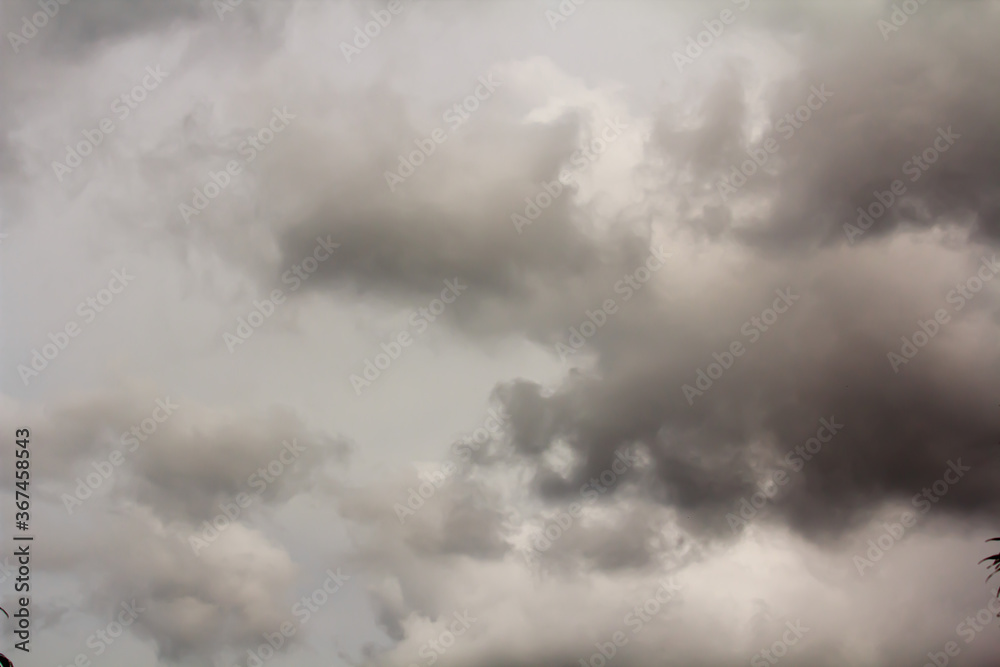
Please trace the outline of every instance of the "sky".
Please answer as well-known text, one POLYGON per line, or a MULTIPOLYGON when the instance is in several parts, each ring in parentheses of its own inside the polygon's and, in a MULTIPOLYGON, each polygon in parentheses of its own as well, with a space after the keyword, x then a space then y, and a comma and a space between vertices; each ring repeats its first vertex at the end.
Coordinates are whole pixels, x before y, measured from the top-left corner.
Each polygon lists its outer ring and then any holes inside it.
POLYGON ((996 665, 1000 652, 1000 601, 983 559, 1000 531, 1000 262, 1000 50, 1000 3, 922 0, 631 2, 625 1, 7 0, 0 5, 0 416, 2 431, 0 607, 19 610, 14 533, 30 534, 30 653, 17 650, 16 623, 4 619, 0 650, 20 666, 193 667, 683 667, 996 665), (28 526, 18 529, 16 470, 30 470, 28 526), (29 450, 29 467, 15 468, 18 448, 29 450))

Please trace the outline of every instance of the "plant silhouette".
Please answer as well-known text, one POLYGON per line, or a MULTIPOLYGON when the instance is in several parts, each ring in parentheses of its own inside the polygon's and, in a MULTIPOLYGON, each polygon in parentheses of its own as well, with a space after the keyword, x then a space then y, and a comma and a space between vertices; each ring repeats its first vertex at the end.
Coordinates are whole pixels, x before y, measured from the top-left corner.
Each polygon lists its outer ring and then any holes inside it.
MULTIPOLYGON (((992 571, 987 578, 987 582, 1000 571, 1000 552, 982 559, 979 563, 989 561, 988 567, 992 568, 992 571)), ((1000 536, 987 540, 987 542, 1000 541, 1000 536)), ((998 588, 997 595, 1000 598, 1000 588, 998 588)), ((1000 612, 996 615, 1000 618, 1000 612)))

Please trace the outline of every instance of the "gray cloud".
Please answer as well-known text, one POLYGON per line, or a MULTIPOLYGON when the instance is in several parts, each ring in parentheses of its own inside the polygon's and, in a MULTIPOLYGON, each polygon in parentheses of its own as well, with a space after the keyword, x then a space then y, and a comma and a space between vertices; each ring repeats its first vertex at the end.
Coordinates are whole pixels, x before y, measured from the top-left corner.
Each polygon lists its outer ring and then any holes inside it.
MULTIPOLYGON (((5 285, 31 267, 36 278, 1 299, 17 326, 3 347, 14 360, 73 315, 77 287, 127 254, 144 272, 130 296, 71 345, 29 389, 9 370, 0 416, 7 432, 31 424, 36 501, 53 519, 34 567, 52 582, 38 594, 39 637, 62 632, 75 608, 100 619, 131 597, 148 607, 131 635, 168 664, 206 664, 254 649, 334 556, 359 580, 312 627, 289 644, 290 658, 380 666, 420 664, 456 612, 479 620, 434 661, 441 665, 578 665, 624 627, 630 639, 614 660, 620 665, 744 665, 799 619, 812 628, 786 664, 909 665, 956 638, 960 622, 990 599, 974 563, 1000 506, 996 330, 1000 309, 992 261, 997 243, 997 3, 927 4, 885 40, 876 21, 892 12, 891 2, 792 7, 757 1, 678 78, 671 68, 658 107, 645 92, 665 75, 654 66, 732 2, 686 7, 585 3, 552 32, 543 5, 472 6, 409 2, 349 64, 340 49, 383 3, 252 3, 219 20, 211 3, 70 3, 22 52, 4 57, 0 169, 4 228, 41 269, 10 253, 5 285), (173 69, 161 100, 149 102, 63 187, 48 166, 68 138, 95 124, 118 84, 161 53, 173 69), (439 336, 421 340, 361 398, 344 381, 409 313, 439 297, 448 280, 468 286, 435 323, 439 336), (438 452, 447 458, 483 417, 463 414, 475 395, 505 411, 506 422, 403 522, 399 513, 421 479, 397 471, 438 452), (188 224, 177 211, 277 108, 289 108, 295 119, 188 224), (488 71, 503 84, 392 193, 385 176, 488 71), (180 405, 71 516, 62 502, 168 394, 180 405), (234 355, 218 342, 222 332, 278 287, 295 301, 234 355), (851 561, 923 493, 929 511, 866 575, 851 561), (253 507, 197 556, 187 539, 241 493, 260 490, 253 507), (685 592, 632 634, 626 619, 672 573, 686 576, 685 592), (770 138, 779 149, 723 202, 718 184, 770 138), (341 245, 297 290, 288 290, 284 272, 311 255, 319 237, 341 245), (907 189, 862 235, 844 231, 897 178, 907 189), (575 176, 520 234, 511 219, 568 170, 575 176), (950 127, 960 136, 914 181, 905 165, 950 127), (778 469, 789 479, 743 526, 731 519, 778 469), (611 118, 626 128, 593 162, 576 160, 611 118), (585 509, 526 565, 524 555, 572 504, 585 509), (822 86, 833 94, 798 128, 785 119, 822 86), (640 287, 621 288, 660 246, 672 254, 640 287), (823 421, 844 425, 808 461, 802 452, 823 421), (303 451, 260 489, 260 481, 287 441, 303 451), (641 459, 609 484, 601 478, 625 449, 641 459), (969 470, 937 492, 959 462, 969 470), (929 340, 906 353, 922 326, 929 340), (604 492, 583 496, 596 479, 604 492)), ((994 665, 998 641, 985 635, 962 647, 963 665, 994 665)), ((4 4, 3 24, 15 26, 35 3, 4 4)))

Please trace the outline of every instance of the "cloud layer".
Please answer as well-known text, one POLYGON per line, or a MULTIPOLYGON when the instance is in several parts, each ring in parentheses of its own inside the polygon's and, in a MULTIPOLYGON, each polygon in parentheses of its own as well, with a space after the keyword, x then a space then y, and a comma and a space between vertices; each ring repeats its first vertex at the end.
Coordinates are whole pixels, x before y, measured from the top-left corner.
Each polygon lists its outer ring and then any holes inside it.
POLYGON ((233 3, 5 3, 0 148, 7 360, 0 417, 8 431, 30 427, 37 547, 36 642, 53 665, 98 655, 86 638, 132 600, 143 610, 103 664, 218 664, 517 665, 916 665, 943 651, 971 666, 995 664, 1000 639, 975 616, 991 599, 976 567, 1000 507, 998 379, 998 90, 998 3, 858 2, 835 6, 726 2, 678 4, 233 3), (135 286, 102 302, 109 271, 135 272, 135 286), (350 578, 332 594, 323 579, 341 566, 350 578))

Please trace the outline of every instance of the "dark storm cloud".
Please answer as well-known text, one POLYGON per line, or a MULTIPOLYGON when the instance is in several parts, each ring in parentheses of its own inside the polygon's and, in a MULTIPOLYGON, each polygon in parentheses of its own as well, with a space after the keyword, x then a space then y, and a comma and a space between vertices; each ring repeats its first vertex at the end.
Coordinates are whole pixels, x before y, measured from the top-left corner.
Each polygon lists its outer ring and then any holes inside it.
MULTIPOLYGON (((657 310, 626 311, 606 326, 606 336, 593 344, 601 351, 598 369, 546 396, 539 386, 521 380, 504 389, 512 435, 522 455, 541 456, 557 439, 571 445, 580 463, 568 480, 555 479, 538 463, 537 490, 567 501, 581 485, 607 467, 616 449, 639 442, 650 453, 654 464, 630 476, 652 499, 676 507, 690 529, 729 534, 725 515, 756 491, 764 469, 784 469, 792 480, 763 516, 781 520, 817 540, 855 526, 884 501, 909 499, 940 478, 954 460, 973 469, 935 505, 935 511, 984 517, 1000 508, 1000 469, 993 456, 1000 417, 994 380, 1000 364, 996 351, 982 345, 961 354, 960 327, 987 331, 996 315, 997 297, 984 293, 958 313, 945 300, 949 278, 901 279, 906 266, 927 261, 934 252, 879 248, 833 251, 781 263, 781 271, 796 277, 798 302, 755 341, 741 333, 741 323, 770 306, 774 297, 759 277, 708 294, 695 282, 691 294, 657 310), (914 359, 894 372, 886 357, 925 320, 942 307, 953 317, 914 359), (746 349, 705 393, 687 401, 681 386, 696 384, 698 368, 704 370, 736 340, 746 349), (778 461, 816 435, 823 418, 845 425, 799 472, 778 461)), ((961 280, 978 269, 974 260, 957 263, 948 273, 961 280)))
POLYGON ((579 119, 570 117, 555 124, 528 126, 502 121, 483 109, 462 135, 441 146, 394 194, 389 191, 383 171, 398 168, 398 153, 412 148, 411 139, 426 134, 415 128, 388 124, 402 149, 385 149, 343 173, 334 197, 325 196, 304 216, 283 221, 287 229, 279 238, 284 267, 310 255, 318 236, 342 243, 335 260, 323 263, 305 289, 348 289, 359 295, 384 299, 414 307, 439 296, 447 280, 458 280, 469 288, 443 316, 464 329, 488 336, 504 330, 526 330, 539 337, 547 335, 553 321, 576 316, 591 305, 589 295, 612 286, 622 273, 633 270, 649 252, 647 231, 635 221, 622 220, 616 231, 596 232, 585 222, 588 211, 571 203, 575 185, 566 185, 519 234, 511 216, 525 217, 526 199, 545 195, 544 183, 557 183, 580 141, 579 119))
POLYGON ((755 142, 747 138, 740 93, 747 84, 732 76, 718 85, 724 92, 707 97, 702 128, 677 133, 663 127, 654 138, 654 150, 680 167, 688 166, 704 178, 688 186, 690 196, 709 196, 711 203, 703 214, 686 217, 693 228, 723 216, 738 239, 778 254, 823 243, 841 243, 849 240, 842 225, 858 221, 858 208, 867 209, 876 200, 875 191, 888 192, 893 181, 900 180, 906 192, 856 241, 877 239, 900 227, 959 226, 992 243, 1000 236, 1000 198, 996 168, 1000 160, 1000 143, 995 132, 995 119, 1000 113, 1000 57, 992 42, 1000 19, 995 3, 927 4, 907 23, 884 39, 875 19, 889 17, 891 8, 848 22, 839 19, 824 27, 814 20, 795 34, 803 43, 795 76, 765 96, 769 110, 769 125, 755 142), (719 182, 732 180, 732 170, 751 158, 745 150, 760 150, 768 138, 777 140, 778 151, 723 203, 719 194, 719 182), (833 95, 802 123, 782 120, 806 104, 812 90, 822 85, 833 95), (731 216, 734 206, 754 199, 768 201, 767 214, 753 216, 736 227, 731 216), (939 138, 939 129, 952 134, 950 145, 939 138))
MULTIPOLYGON (((744 159, 753 105, 751 67, 729 66, 693 106, 696 124, 675 109, 660 110, 640 174, 663 172, 659 187, 643 205, 621 205, 618 193, 583 203, 569 186, 520 235, 510 219, 558 177, 587 133, 581 110, 541 124, 523 120, 539 106, 499 96, 392 193, 383 174, 434 127, 414 121, 393 84, 378 82, 367 88, 326 76, 305 21, 289 19, 284 53, 234 92, 175 115, 185 120, 148 144, 164 148, 158 159, 136 166, 150 197, 174 221, 167 233, 188 260, 205 251, 266 292, 280 285, 284 270, 312 255, 319 237, 341 245, 302 290, 406 309, 425 305, 455 279, 469 287, 443 318, 474 342, 523 337, 552 353, 648 257, 651 243, 667 242, 672 261, 566 360, 564 378, 552 384, 502 375, 493 397, 505 408, 507 430, 403 522, 396 508, 419 482, 413 476, 382 478, 362 489, 341 482, 349 447, 288 411, 214 413, 186 404, 115 471, 109 493, 65 520, 58 498, 121 444, 121 434, 150 415, 155 395, 103 395, 55 405, 46 412, 4 405, 7 433, 27 415, 45 446, 33 451, 40 493, 64 522, 36 563, 40 570, 79 578, 86 609, 102 615, 133 595, 149 607, 135 630, 166 661, 203 660, 254 645, 281 623, 298 567, 266 534, 237 522, 197 556, 186 541, 189 528, 215 515, 294 439, 306 448, 300 459, 268 484, 261 500, 271 506, 326 490, 355 540, 350 570, 365 573, 378 626, 404 650, 364 653, 365 664, 409 664, 430 626, 469 604, 484 620, 439 664, 576 666, 622 625, 616 604, 659 575, 666 560, 705 565, 688 538, 732 538, 731 514, 777 469, 790 478, 754 521, 792 539, 772 551, 749 551, 755 567, 773 570, 734 594, 721 569, 707 572, 679 615, 652 627, 619 654, 616 665, 746 665, 737 599, 765 594, 808 610, 814 590, 828 594, 816 607, 831 612, 787 664, 911 664, 955 634, 952 608, 920 608, 962 585, 962 612, 977 590, 959 575, 922 582, 910 605, 898 605, 899 590, 958 559, 975 567, 972 547, 947 543, 948 520, 965 532, 1000 509, 1000 467, 997 462, 1000 278, 957 307, 948 294, 990 263, 998 226, 996 5, 922 5, 918 15, 884 41, 875 21, 890 10, 845 8, 834 22, 822 10, 764 3, 745 23, 790 48, 793 75, 765 93, 770 128, 824 85, 834 94, 771 158, 768 166, 720 206, 717 181, 744 159), (524 569, 503 523, 506 474, 529 472, 530 488, 512 491, 547 515, 573 502, 626 448, 645 454, 542 556, 549 578, 524 569), (296 122, 257 159, 244 194, 219 197, 189 228, 178 225, 176 205, 206 173, 226 142, 256 128, 225 114, 257 103, 262 110, 287 102, 296 122), (892 554, 902 563, 862 582, 840 554, 860 527, 891 502, 904 505, 960 463, 970 469, 934 503, 915 540, 892 554), (842 228, 897 178, 912 155, 933 145, 939 126, 961 136, 866 233, 850 244, 842 228), (886 356, 942 309, 951 317, 909 363, 893 368, 886 356), (798 471, 784 458, 816 435, 824 420, 844 426, 798 471), (683 392, 736 341, 746 349, 699 395, 683 392), (795 302, 754 338, 743 329, 790 289, 795 302), (781 548, 809 561, 819 544, 834 553, 789 574, 781 548), (670 214, 651 219, 646 204, 661 204, 670 214)), ((78 57, 111 41, 166 33, 191 21, 217 22, 208 3, 90 4, 75 0, 24 57, 78 57)), ((0 135, 0 170, 19 168, 7 131, 0 135)), ((264 353, 247 356, 250 373, 273 368, 264 353)), ((25 3, 4 9, 5 26, 21 16, 25 3)), ((762 621, 761 648, 781 625, 762 621)), ((211 46, 226 54, 234 44, 222 38, 211 46)), ((177 273, 202 273, 194 258, 177 273)), ((19 75, 5 63, 4 83, 19 75)), ((393 51, 388 32, 378 47, 393 51)))
MULTIPOLYGON (((610 465, 618 448, 638 443, 650 449, 652 469, 632 472, 650 499, 677 507, 696 530, 729 531, 724 514, 755 491, 764 459, 752 446, 781 455, 815 435, 820 419, 834 417, 846 425, 823 458, 796 475, 773 514, 814 538, 837 535, 886 500, 908 498, 939 477, 952 459, 960 458, 977 471, 938 504, 951 512, 974 514, 997 509, 997 467, 985 456, 998 423, 987 379, 998 363, 994 352, 961 369, 948 361, 963 326, 982 326, 997 303, 988 289, 960 315, 967 324, 945 327, 932 346, 896 375, 885 355, 945 302, 951 284, 972 275, 986 249, 967 244, 968 261, 953 260, 934 280, 905 279, 916 260, 936 262, 934 253, 914 246, 891 252, 883 240, 905 229, 955 223, 983 238, 990 237, 995 180, 998 55, 991 42, 998 20, 991 7, 952 9, 928 6, 888 42, 881 39, 874 11, 826 26, 815 20, 793 21, 795 57, 802 66, 766 96, 778 152, 770 158, 776 173, 757 173, 721 207, 696 208, 682 197, 717 197, 718 179, 743 160, 749 111, 741 67, 728 70, 705 94, 696 129, 683 131, 673 111, 664 110, 649 149, 669 162, 665 173, 685 174, 688 185, 664 178, 663 195, 680 195, 681 235, 710 219, 709 232, 741 248, 720 270, 739 273, 741 279, 699 282, 694 265, 664 272, 659 281, 670 297, 652 287, 611 320, 587 346, 597 357, 597 374, 572 376, 552 396, 528 381, 514 381, 505 388, 514 453, 539 458, 558 440, 567 440, 582 462, 568 481, 539 464, 535 487, 545 498, 568 498, 584 482, 610 465), (775 291, 790 287, 803 299, 692 406, 680 391, 719 353, 745 337, 740 325, 772 304, 775 291), (961 136, 854 245, 847 242, 843 227, 897 178, 907 179, 904 164, 951 127, 961 136), (830 95, 790 137, 781 136, 777 121, 818 94, 827 89, 830 95), (975 27, 967 31, 967 12, 975 16, 975 27)), ((541 344, 554 345, 608 295, 619 276, 638 267, 648 251, 652 225, 630 211, 619 215, 611 232, 597 232, 585 221, 593 212, 562 195, 519 235, 509 219, 545 181, 557 178, 581 133, 574 121, 525 127, 503 122, 510 109, 499 100, 391 194, 382 173, 413 140, 426 134, 388 111, 374 151, 353 150, 347 142, 335 172, 336 197, 316 174, 328 174, 303 119, 304 137, 275 153, 275 164, 287 167, 268 187, 297 194, 297 212, 282 218, 276 237, 284 266, 309 255, 319 235, 342 244, 338 258, 321 264, 308 290, 350 290, 412 308, 439 295, 446 279, 466 282, 469 290, 444 317, 482 337, 520 331, 541 344)))
MULTIPOLYGON (((959 335, 948 326, 914 365, 894 374, 885 356, 939 307, 946 307, 947 281, 963 280, 977 270, 976 260, 951 265, 947 280, 898 280, 921 252, 862 254, 860 249, 906 227, 966 221, 969 211, 978 216, 970 231, 990 236, 998 86, 991 36, 998 19, 990 7, 972 8, 977 27, 964 31, 966 14, 930 5, 887 44, 877 30, 875 14, 833 28, 806 21, 799 49, 802 68, 768 97, 774 124, 825 85, 832 95, 790 138, 779 140, 775 174, 759 173, 729 201, 764 198, 768 216, 708 208, 715 230, 742 241, 746 252, 741 279, 665 305, 644 294, 640 307, 616 316, 590 344, 598 356, 597 376, 573 376, 551 397, 531 382, 517 381, 505 388, 512 440, 517 456, 540 457, 557 439, 567 440, 583 461, 568 481, 560 479, 539 462, 537 488, 546 498, 569 497, 588 479, 609 466, 618 447, 641 442, 653 456, 652 470, 635 472, 650 498, 679 508, 695 527, 726 532, 725 514, 756 491, 763 461, 750 444, 781 455, 815 435, 821 419, 834 417, 846 426, 820 460, 797 473, 772 514, 814 538, 839 534, 886 500, 909 499, 959 458, 977 471, 940 501, 940 509, 972 515, 997 509, 998 468, 986 456, 999 423, 987 379, 998 363, 994 353, 961 370, 947 360, 959 335), (680 389, 735 340, 746 342, 739 324, 770 306, 774 291, 792 283, 804 300, 690 407, 680 389), (842 228, 897 178, 905 179, 904 163, 934 143, 947 126, 962 136, 907 191, 907 196, 860 238, 853 255, 842 228), (920 219, 898 217, 915 210, 928 214, 920 219)), ((461 276, 475 294, 449 313, 467 328, 490 334, 513 326, 550 345, 600 300, 614 273, 639 265, 642 233, 596 240, 585 234, 569 199, 559 199, 522 235, 515 234, 508 219, 539 180, 554 178, 573 143, 561 127, 510 130, 484 114, 461 147, 465 162, 445 150, 402 186, 402 196, 387 196, 382 180, 362 169, 340 196, 291 224, 281 239, 285 259, 304 256, 316 235, 329 234, 343 243, 344 255, 322 266, 313 288, 344 286, 394 300, 432 298, 444 279, 461 276), (458 189, 462 205, 427 194, 471 170, 479 177, 477 188, 458 189)), ((718 177, 744 157, 741 135, 748 112, 738 70, 732 70, 706 94, 699 128, 682 132, 665 112, 652 148, 703 180, 694 191, 715 194, 718 177)), ((955 319, 996 309, 993 294, 986 292, 955 319)), ((393 163, 392 151, 375 162, 393 163)))

